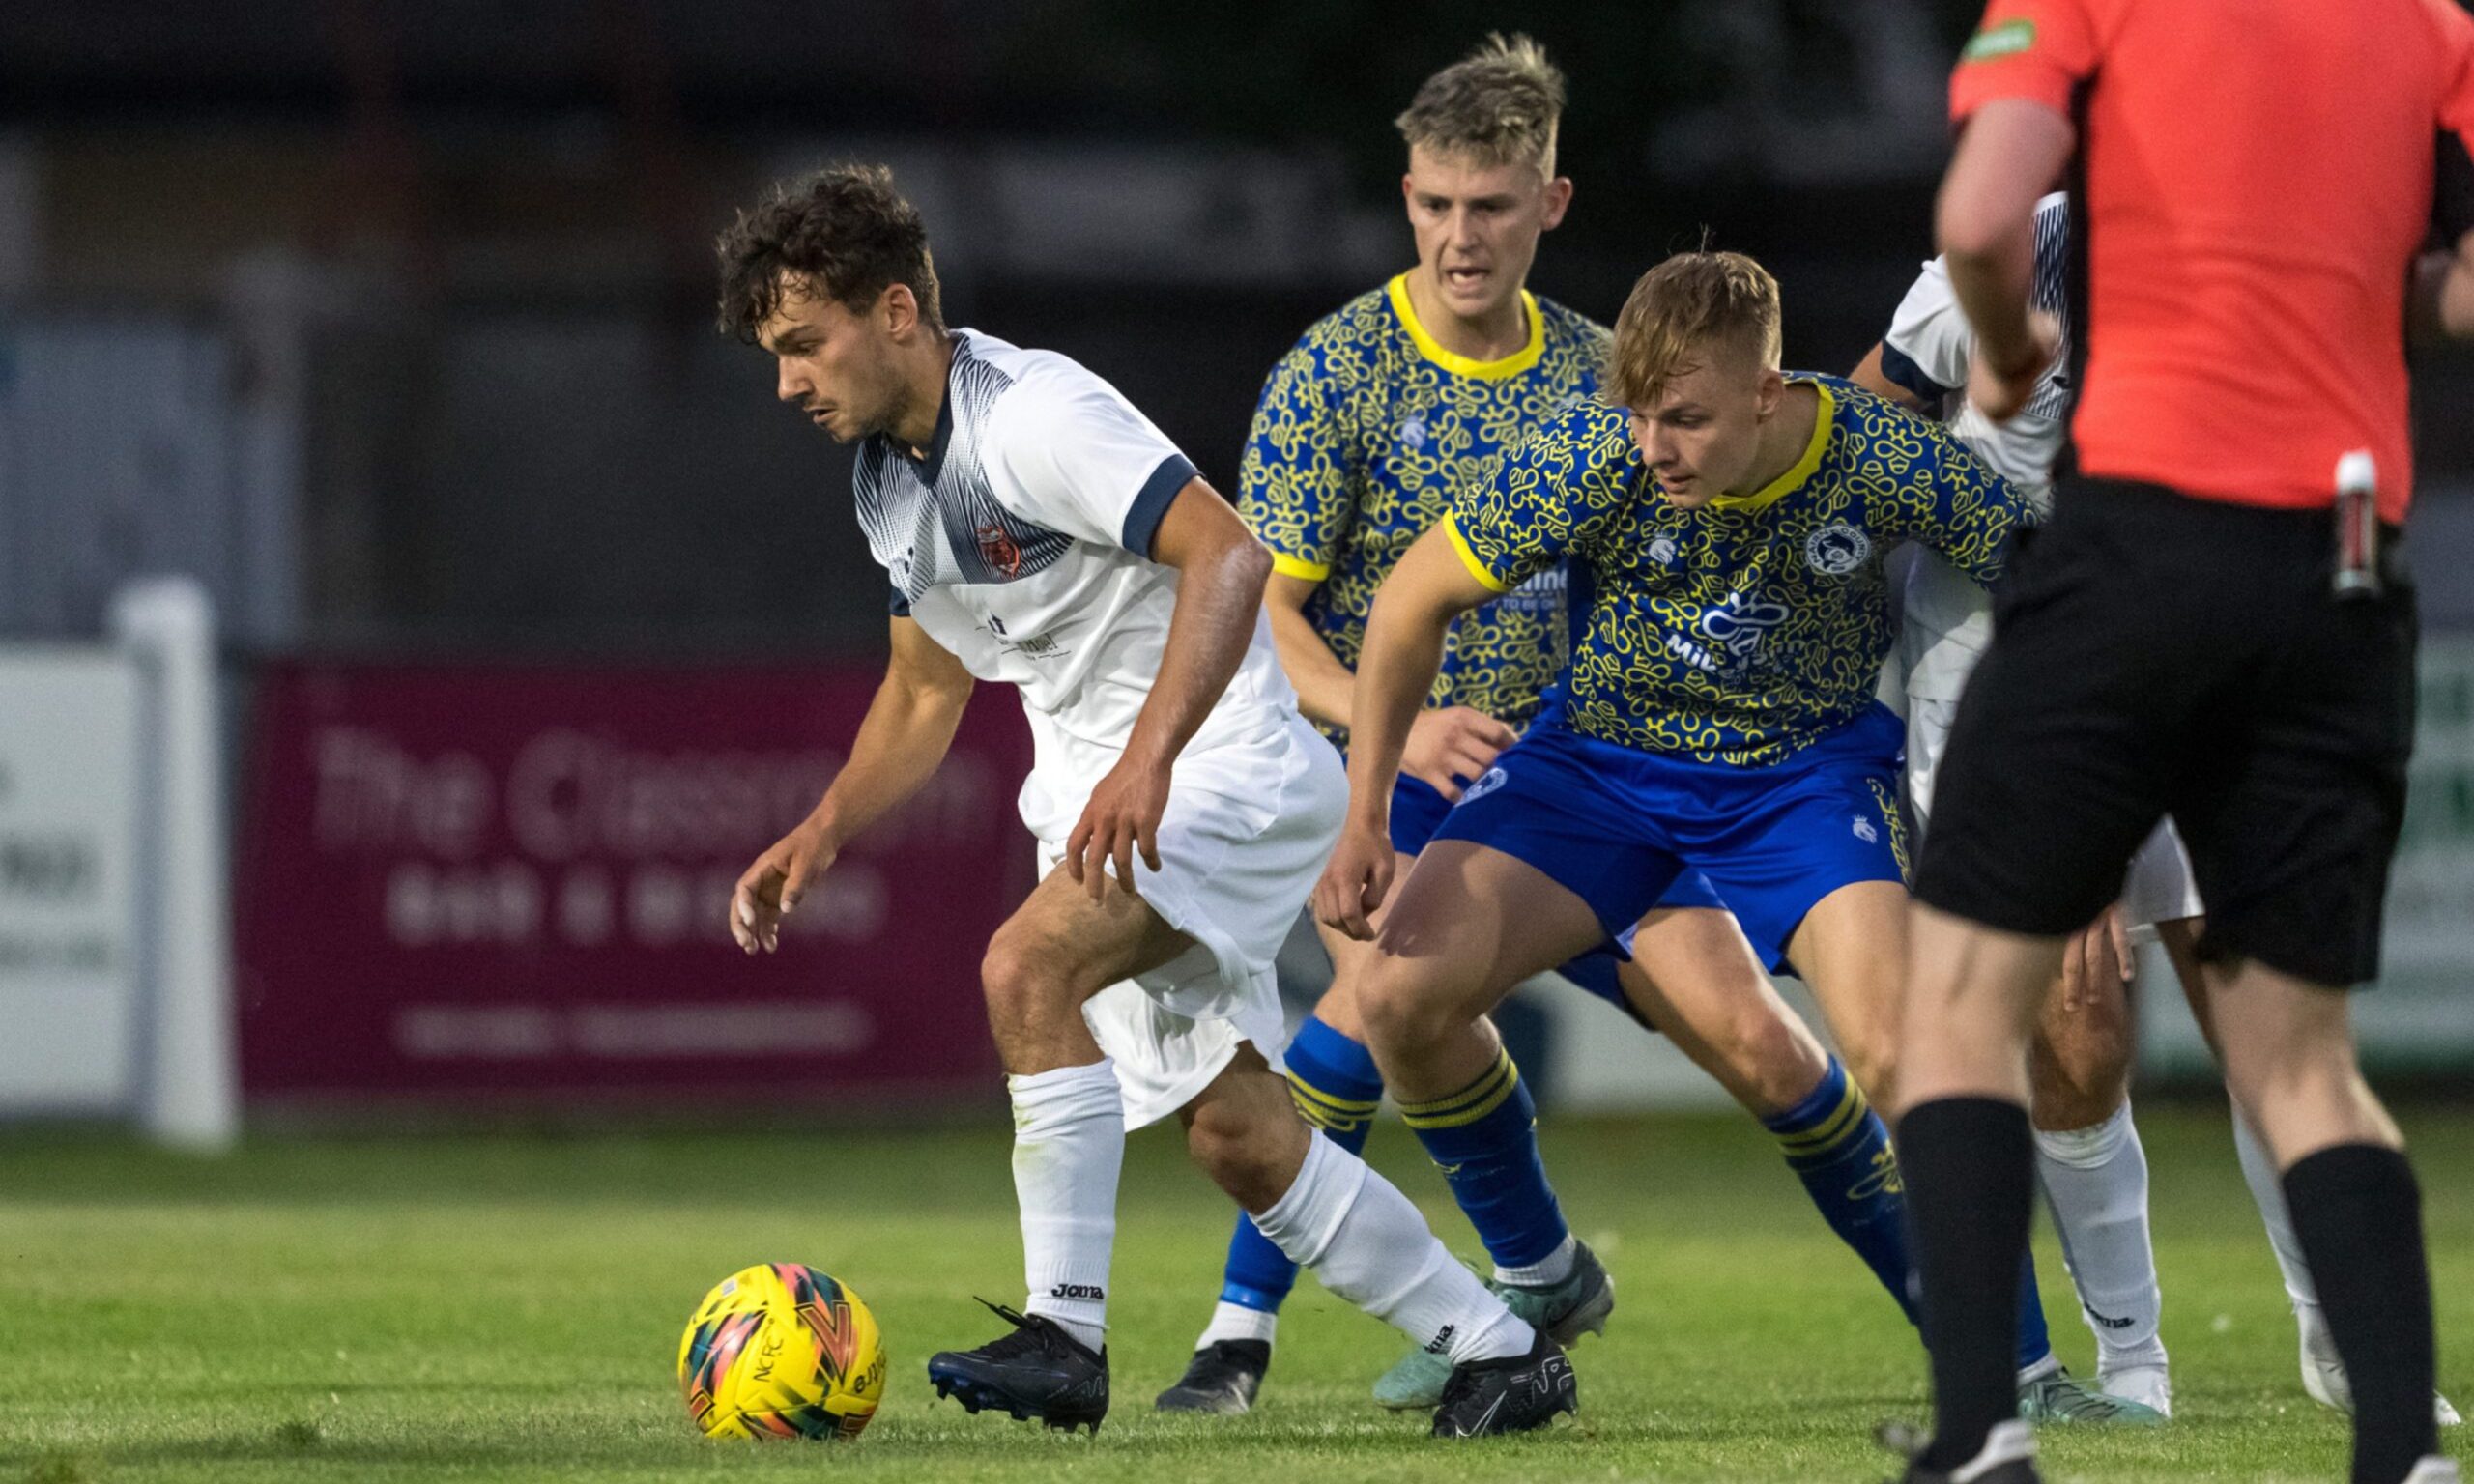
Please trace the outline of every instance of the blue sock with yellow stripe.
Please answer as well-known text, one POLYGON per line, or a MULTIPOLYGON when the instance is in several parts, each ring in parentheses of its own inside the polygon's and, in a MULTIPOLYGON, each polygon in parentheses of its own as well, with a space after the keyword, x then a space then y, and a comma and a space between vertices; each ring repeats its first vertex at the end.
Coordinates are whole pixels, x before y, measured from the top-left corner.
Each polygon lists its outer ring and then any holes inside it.
POLYGON ((1564 1250, 1570 1235, 1543 1170, 1535 1134, 1536 1106, 1508 1052, 1500 1052, 1494 1064, 1478 1080, 1445 1098, 1401 1107, 1406 1122, 1444 1175, 1499 1270, 1533 1269, 1564 1250))
POLYGON ((1902 1184, 1885 1127, 1834 1055, 1816 1089, 1788 1111, 1762 1120, 1831 1229, 1862 1259, 1913 1323, 1917 1314, 1907 1286, 1911 1269, 1902 1184))
MULTIPOLYGON (((1352 1155, 1363 1154, 1382 1093, 1382 1082, 1369 1049, 1316 1017, 1308 1018, 1284 1055, 1292 1096, 1306 1122, 1352 1155)), ((1296 1281, 1298 1267, 1258 1231, 1251 1217, 1241 1213, 1230 1241, 1223 1272, 1223 1302, 1268 1313, 1277 1311, 1296 1281)))

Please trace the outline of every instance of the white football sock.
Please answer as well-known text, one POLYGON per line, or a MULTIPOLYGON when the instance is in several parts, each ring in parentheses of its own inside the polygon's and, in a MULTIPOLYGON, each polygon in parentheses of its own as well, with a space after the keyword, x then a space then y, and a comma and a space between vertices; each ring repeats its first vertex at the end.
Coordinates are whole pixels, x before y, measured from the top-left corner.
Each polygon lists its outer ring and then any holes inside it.
POLYGON ((1023 1237, 1027 1313, 1050 1318, 1096 1353, 1105 1343, 1106 1292, 1114 1232, 1114 1212, 1125 1136, 1121 1092, 1110 1060, 1008 1079, 1017 1130, 1012 1161, 1023 1237))
POLYGON ((1402 1330, 1416 1343, 1448 1356, 1454 1364, 1528 1353, 1536 1334, 1448 1252, 1408 1199, 1362 1160, 1316 1133, 1297 1179, 1280 1200, 1253 1219, 1263 1235, 1300 1266, 1311 1269, 1327 1290, 1402 1330))
POLYGON ((1569 1276, 1576 1263, 1577 1247, 1576 1239, 1568 1231, 1559 1247, 1535 1263, 1513 1267, 1495 1264, 1494 1276, 1498 1283, 1523 1287, 1541 1288, 1560 1283, 1569 1276))
POLYGON ((1223 1300, 1217 1303, 1212 1318, 1196 1342, 1195 1348, 1198 1352, 1220 1342, 1249 1340, 1270 1343, 1275 1337, 1279 1317, 1278 1312, 1255 1309, 1223 1300))
POLYGON ((2104 1122, 2084 1129, 2035 1132, 2038 1172, 2086 1323, 2099 1343, 2099 1372, 2133 1366, 2164 1365, 2166 1356, 2159 1335, 2161 1297, 2150 1241, 2147 1164, 2128 1102, 2104 1122))
POLYGON ((2232 1114, 2234 1141, 2241 1169, 2257 1205, 2290 1298, 2298 1306, 2317 1308, 2316 1290, 2289 1214, 2274 1157, 2237 1105, 2232 1114))

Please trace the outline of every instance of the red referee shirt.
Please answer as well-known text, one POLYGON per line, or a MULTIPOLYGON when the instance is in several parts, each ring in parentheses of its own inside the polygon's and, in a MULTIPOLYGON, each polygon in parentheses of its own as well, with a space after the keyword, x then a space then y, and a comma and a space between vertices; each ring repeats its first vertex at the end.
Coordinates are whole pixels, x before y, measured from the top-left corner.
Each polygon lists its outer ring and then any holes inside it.
POLYGON ((2072 429, 2082 472, 2153 482, 2202 498, 2271 506, 2326 506, 2340 455, 2368 448, 2377 462, 2382 517, 2402 522, 2412 488, 2402 324, 2408 270, 2431 223, 2436 142, 2445 128, 2474 149, 2474 21, 2449 0, 1994 0, 1952 78, 1951 112, 1957 122, 1995 99, 2027 98, 2073 117, 2081 129, 2089 261, 2088 353, 2072 429))

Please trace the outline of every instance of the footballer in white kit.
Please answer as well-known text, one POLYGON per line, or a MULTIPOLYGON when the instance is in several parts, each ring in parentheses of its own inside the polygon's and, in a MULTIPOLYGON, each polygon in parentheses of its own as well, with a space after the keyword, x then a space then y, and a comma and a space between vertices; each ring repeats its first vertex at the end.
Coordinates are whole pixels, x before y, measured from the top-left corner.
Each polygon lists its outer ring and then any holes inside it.
MULTIPOLYGON (((2050 516, 2053 471, 2066 436, 2070 397, 2069 349, 2066 339, 2023 412, 2005 423, 1993 423, 1965 399, 1973 341, 1940 259, 1929 262, 1898 306, 1877 362, 1886 384, 1859 375, 1868 385, 1944 418, 1952 433, 2050 516)), ((1904 589, 1900 643, 1891 663, 1908 703, 1907 785, 1919 823, 1929 817, 1934 779, 1966 681, 1992 638, 1989 595, 1936 554, 1918 548, 1904 589)), ((2202 907, 2179 839, 2168 818, 2143 846, 2130 870, 2121 910, 2134 930, 2201 915, 2202 907)), ((2030 302, 2065 328, 2069 212, 2066 194, 2055 192, 2039 201, 2036 218, 2036 267, 2030 302)))
MULTIPOLYGON (((2099 1354, 2099 1386, 2170 1414, 2172 1393, 2159 1331, 2161 1303, 2147 1226, 2147 1169, 2125 1096, 2132 1046, 2118 982, 2129 966, 2109 975, 2102 928, 2083 936, 2087 965, 2057 1002, 2085 998, 2096 1013, 2048 1007, 2034 1058, 2037 1169, 2099 1354), (2081 1105, 2058 1116, 2047 1103, 2081 1105)), ((1975 341, 1940 259, 1929 261, 1899 305, 1881 345, 1855 379, 1916 410, 1943 417, 1956 436, 2050 515, 2052 475, 2067 434, 2073 387, 2069 302, 2070 205, 2066 193, 2054 191, 2036 203, 2030 308, 2051 316, 2061 335, 2055 356, 2020 414, 1997 424, 1965 396, 1975 341)), ((1993 638, 1988 594, 1931 551, 1917 549, 1904 591, 1901 638, 1884 690, 1905 695, 1908 721, 1907 789, 1919 825, 1929 820, 1934 782, 1968 678, 1993 638)), ((2168 816, 2139 850, 2128 868, 2118 911, 2129 938, 2162 941, 2203 1029, 2210 1013, 2197 973, 2196 941, 2203 907, 2182 842, 2168 816)), ((2238 1110, 2233 1119, 2237 1152, 2296 1310, 2305 1390, 2322 1404, 2350 1410, 2350 1391, 2289 1217, 2275 1164, 2238 1110)), ((2442 1426, 2458 1421, 2446 1398, 2433 1399, 2442 1426)))
MULTIPOLYGON (((912 459, 880 435, 862 443, 853 476, 857 512, 875 556, 891 576, 890 611, 912 620, 977 678, 1016 685, 1034 737, 1035 762, 1019 794, 1020 814, 1038 842, 1042 875, 1057 868, 1091 792, 1118 762, 1161 668, 1177 599, 1178 572, 1147 557, 1168 503, 1198 475, 1194 466, 1114 388, 1067 357, 955 329, 948 393, 925 456, 912 459)), ((1083 1004, 1092 1035, 1114 1061, 1130 1129, 1181 1109, 1250 1042, 1276 1063, 1283 1021, 1271 963, 1336 837, 1346 780, 1330 749, 1302 719, 1259 612, 1234 673, 1178 756, 1152 864, 1135 857, 1135 889, 1144 903, 1195 946, 1083 1004)))
POLYGON ((1169 441, 1111 386, 1069 358, 943 326, 924 225, 880 167, 837 166, 783 187, 739 218, 721 241, 723 328, 776 357, 778 395, 858 453, 852 493, 871 552, 889 575, 892 662, 844 765, 810 818, 750 866, 731 902, 731 930, 749 953, 776 949, 779 924, 849 838, 926 781, 943 756, 975 680, 1015 686, 1036 740, 1020 812, 1039 843, 1043 878, 989 943, 981 982, 1012 1100, 1027 1299, 996 1341, 930 1357, 937 1394, 1062 1429, 1097 1428, 1109 1404, 1105 1331, 1117 1179, 1126 1129, 1177 1113, 1195 1159, 1282 1250, 1345 1298, 1454 1363, 1432 1431, 1454 1437, 1533 1429, 1576 1407, 1576 1384, 1565 1356, 1452 1258, 1405 1197, 1352 1155, 1306 1127, 1277 1069, 1282 1023, 1271 963, 1331 850, 1346 791, 1337 755, 1301 719, 1260 607, 1271 557, 1169 441))

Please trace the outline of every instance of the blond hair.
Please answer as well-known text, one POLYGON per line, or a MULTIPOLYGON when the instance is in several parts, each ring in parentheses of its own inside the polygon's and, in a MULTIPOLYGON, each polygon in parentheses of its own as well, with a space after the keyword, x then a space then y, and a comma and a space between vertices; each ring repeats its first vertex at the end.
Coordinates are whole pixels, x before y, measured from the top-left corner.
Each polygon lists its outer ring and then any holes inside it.
POLYGON ((1601 386, 1609 404, 1626 408, 1651 408, 1669 380, 1729 351, 1755 357, 1763 368, 1778 368, 1781 356, 1781 310, 1777 282, 1756 260, 1740 253, 1702 251, 1675 254, 1648 271, 1635 283, 1617 319, 1601 386))
POLYGON ((1408 145, 1464 157, 1488 166, 1515 163, 1536 165, 1548 179, 1553 177, 1558 127, 1566 97, 1565 77, 1539 44, 1525 35, 1492 34, 1463 59, 1429 77, 1395 123, 1408 145))

